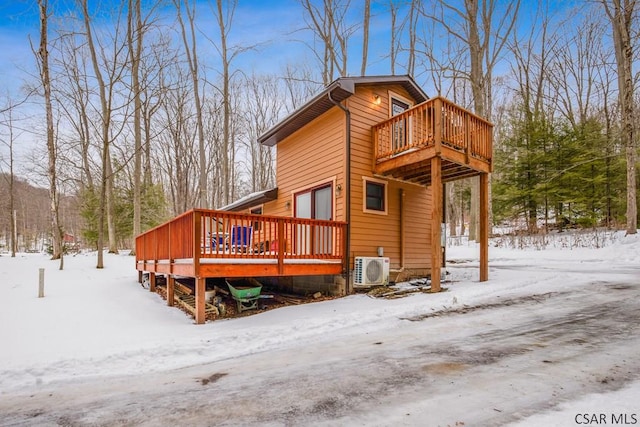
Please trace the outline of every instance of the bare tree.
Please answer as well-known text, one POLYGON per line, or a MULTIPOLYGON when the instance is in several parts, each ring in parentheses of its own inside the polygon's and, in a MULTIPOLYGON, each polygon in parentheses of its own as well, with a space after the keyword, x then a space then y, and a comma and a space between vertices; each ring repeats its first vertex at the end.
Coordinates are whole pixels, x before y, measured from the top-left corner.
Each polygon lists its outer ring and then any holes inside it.
POLYGON ((82 191, 87 190, 91 192, 95 191, 94 176, 94 167, 91 157, 92 146, 91 141, 91 129, 89 115, 91 91, 86 77, 89 73, 87 52, 78 45, 77 37, 67 36, 62 36, 59 43, 59 54, 53 60, 58 69, 56 85, 53 92, 61 119, 65 121, 71 131, 68 147, 62 154, 67 157, 78 156, 78 160, 71 161, 80 170, 77 176, 77 187, 82 191))
POLYGON ((400 7, 400 3, 393 0, 389 0, 389 10, 391 22, 389 58, 390 62, 390 71, 392 75, 395 75, 395 68, 396 66, 398 53, 400 49, 400 34, 398 20, 398 12, 400 7))
POLYGON ((310 0, 299 0, 305 12, 305 16, 308 20, 307 27, 321 42, 320 53, 315 48, 311 48, 322 67, 322 81, 325 86, 338 77, 347 75, 348 45, 348 40, 355 30, 356 26, 349 26, 346 21, 346 17, 350 4, 350 0, 323 0, 319 7, 310 0))
POLYGON ((222 0, 216 0, 216 9, 215 14, 218 24, 220 37, 218 50, 222 61, 222 91, 223 113, 222 160, 222 168, 221 185, 223 189, 223 197, 222 201, 225 205, 229 203, 233 196, 232 180, 233 174, 235 154, 235 148, 231 136, 231 107, 230 78, 231 80, 230 65, 231 61, 238 51, 230 52, 227 43, 228 34, 237 2, 237 0, 232 1, 225 11, 223 9, 222 0))
POLYGON ((197 191, 199 183, 194 177, 193 170, 197 170, 199 163, 199 151, 193 149, 196 144, 196 115, 192 108, 189 80, 189 71, 183 71, 178 64, 160 69, 161 78, 162 94, 155 126, 161 127, 156 131, 158 141, 155 155, 158 159, 158 164, 161 169, 163 182, 171 204, 171 214, 176 215, 182 213, 197 204, 199 195, 197 191))
POLYGON ((636 0, 601 0, 607 15, 611 23, 614 44, 618 78, 619 101, 622 117, 622 130, 621 137, 625 146, 627 166, 627 189, 626 230, 627 234, 637 234, 636 158, 636 148, 634 132, 634 81, 632 71, 632 65, 634 58, 634 47, 632 35, 632 23, 637 17, 635 16, 636 0))
POLYGON ((388 10, 391 22, 389 57, 391 74, 396 74, 396 68, 399 64, 399 57, 402 52, 406 52, 406 73, 412 76, 415 75, 416 66, 418 34, 418 19, 420 15, 420 9, 422 2, 418 0, 389 0, 388 5, 388 10), (408 4, 408 10, 403 18, 401 15, 408 4))
POLYGON ((245 119, 247 134, 245 145, 250 162, 251 178, 251 192, 263 190, 270 188, 275 184, 275 177, 273 151, 271 147, 263 146, 257 142, 258 137, 275 125, 283 109, 278 82, 276 76, 261 76, 252 75, 246 80, 244 93, 246 110, 245 119))
POLYGON ((17 249, 17 222, 16 199, 15 153, 14 148, 18 136, 16 133, 16 123, 15 111, 26 99, 18 103, 14 102, 10 95, 5 98, 7 102, 4 108, 0 109, 3 119, 0 124, 7 129, 6 137, 0 137, 0 141, 7 146, 8 152, 8 160, 2 160, 8 167, 8 173, 3 175, 7 182, 8 186, 7 192, 9 197, 6 197, 8 203, 7 208, 9 219, 10 249, 11 257, 15 257, 17 249))
POLYGON ((59 209, 59 195, 57 187, 57 150, 54 132, 54 128, 49 59, 48 22, 49 17, 48 4, 48 0, 38 0, 38 4, 40 13, 40 42, 36 57, 38 58, 38 64, 44 97, 46 120, 46 134, 48 158, 48 170, 50 201, 50 209, 52 229, 52 259, 60 259, 59 269, 62 270, 64 266, 63 241, 63 230, 60 222, 59 209))
POLYGON ((286 113, 288 114, 294 111, 302 105, 307 100, 321 89, 321 85, 313 79, 313 70, 307 65, 299 67, 294 67, 289 64, 284 69, 282 78, 285 88, 285 100, 284 104, 286 113))
POLYGON ((602 39, 604 35, 604 29, 600 17, 595 14, 587 14, 583 20, 576 16, 567 19, 559 28, 571 28, 570 32, 562 34, 563 43, 554 43, 548 52, 553 58, 546 72, 553 78, 549 80, 557 94, 560 107, 559 111, 575 130, 584 125, 594 109, 593 105, 602 102, 597 96, 595 83, 598 70, 604 66, 602 55, 603 50, 602 39), (568 23, 579 23, 574 30, 568 23))
MULTIPOLYGON (((492 112, 492 92, 493 70, 500 59, 502 52, 515 25, 521 0, 501 2, 494 0, 466 0, 459 5, 446 0, 438 0, 433 12, 424 10, 425 16, 439 24, 450 36, 458 39, 466 48, 469 59, 468 70, 462 73, 469 79, 473 96, 474 113, 491 120, 492 112)), ((469 233, 470 239, 477 240, 479 231, 477 226, 479 213, 479 183, 477 179, 472 179, 472 189, 469 233)))
POLYGON ((362 76, 366 75, 369 41, 369 30, 371 10, 371 0, 365 0, 364 8, 363 29, 363 48, 361 70, 361 74, 362 76))
POLYGON ((196 110, 196 117, 199 159, 198 204, 201 207, 207 207, 207 185, 206 162, 205 141, 203 120, 202 101, 200 91, 200 83, 195 22, 196 12, 196 2, 190 5, 189 0, 173 0, 176 8, 185 52, 193 87, 193 97, 196 110), (187 18, 186 25, 182 14, 182 6, 183 2, 187 18), (186 27, 188 24, 188 32, 186 27))
POLYGON ((104 268, 103 246, 104 242, 104 224, 106 219, 108 227, 108 234, 109 252, 117 252, 117 245, 114 220, 113 168, 111 162, 111 144, 121 130, 115 130, 113 124, 115 105, 116 86, 121 80, 127 62, 121 58, 126 52, 125 45, 119 37, 119 11, 117 16, 114 35, 111 41, 113 43, 112 50, 113 57, 107 58, 107 50, 100 46, 100 56, 96 47, 97 42, 94 33, 87 0, 82 0, 81 4, 82 20, 88 49, 94 76, 97 82, 100 106, 99 128, 100 136, 100 158, 101 175, 99 193, 98 231, 97 241, 98 251, 97 268, 104 268))
POLYGON ((134 145, 133 201, 133 237, 137 236, 141 231, 141 205, 142 183, 142 137, 141 120, 142 108, 140 79, 140 63, 144 36, 141 13, 141 0, 129 0, 128 4, 127 27, 127 35, 130 61, 131 65, 131 88, 133 93, 134 107, 133 117, 134 145))

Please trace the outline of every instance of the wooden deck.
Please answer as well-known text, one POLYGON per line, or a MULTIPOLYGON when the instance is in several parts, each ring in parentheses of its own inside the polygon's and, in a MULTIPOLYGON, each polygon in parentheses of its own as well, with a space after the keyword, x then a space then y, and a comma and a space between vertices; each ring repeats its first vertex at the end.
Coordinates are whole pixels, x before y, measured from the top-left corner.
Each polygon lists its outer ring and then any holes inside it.
POLYGON ((374 171, 378 174, 423 185, 431 185, 431 160, 435 157, 441 158, 441 177, 444 182, 475 176, 492 171, 492 124, 485 120, 441 97, 436 97, 416 106, 373 127, 375 158, 374 171))
POLYGON ((344 241, 346 234, 346 223, 299 218, 241 214, 232 212, 198 209, 194 209, 136 237, 136 268, 141 271, 190 277, 244 277, 343 274, 345 265, 344 241), (246 239, 234 238, 234 230, 244 230, 246 239))
POLYGON ((205 323, 205 279, 210 278, 290 276, 307 275, 337 275, 346 272, 346 223, 299 218, 241 214, 232 212, 198 209, 193 209, 136 237, 136 268, 140 274, 147 272, 150 276, 150 290, 155 290, 155 275, 160 274, 167 276, 167 304, 173 306, 175 298, 175 276, 196 278, 195 301, 195 311, 196 323, 205 323))

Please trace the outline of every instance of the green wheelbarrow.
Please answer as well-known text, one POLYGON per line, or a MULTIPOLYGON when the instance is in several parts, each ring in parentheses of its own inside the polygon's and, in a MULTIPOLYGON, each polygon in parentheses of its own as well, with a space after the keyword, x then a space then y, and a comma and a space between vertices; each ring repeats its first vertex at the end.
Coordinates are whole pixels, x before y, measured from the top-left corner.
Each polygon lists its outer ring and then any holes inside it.
POLYGON ((238 313, 247 310, 253 309, 257 309, 258 305, 257 304, 261 294, 262 285, 251 287, 237 287, 232 286, 227 280, 226 283, 233 298, 237 303, 238 313))

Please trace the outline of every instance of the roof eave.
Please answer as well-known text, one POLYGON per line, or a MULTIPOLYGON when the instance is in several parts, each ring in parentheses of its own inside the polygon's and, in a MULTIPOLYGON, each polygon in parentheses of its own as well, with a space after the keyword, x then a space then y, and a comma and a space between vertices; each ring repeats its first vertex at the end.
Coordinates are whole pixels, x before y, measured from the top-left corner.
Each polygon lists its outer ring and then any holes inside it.
POLYGON ((272 147, 305 125, 334 107, 336 102, 340 103, 354 94, 356 85, 388 85, 397 84, 403 86, 418 104, 425 101, 429 98, 408 74, 399 76, 379 76, 345 77, 339 78, 330 84, 321 92, 257 139, 259 143, 272 147))
POLYGON ((321 92, 267 132, 258 138, 258 142, 264 145, 270 146, 274 146, 282 139, 301 127, 301 123, 307 123, 323 114, 336 105, 329 99, 328 94, 331 94, 331 99, 339 103, 355 93, 355 85, 352 79, 338 79, 328 86, 321 92))
POLYGON ((244 198, 225 206, 218 209, 218 210, 235 212, 244 210, 249 208, 254 207, 267 202, 272 201, 277 199, 278 191, 278 187, 271 189, 262 191, 257 193, 252 197, 244 198))

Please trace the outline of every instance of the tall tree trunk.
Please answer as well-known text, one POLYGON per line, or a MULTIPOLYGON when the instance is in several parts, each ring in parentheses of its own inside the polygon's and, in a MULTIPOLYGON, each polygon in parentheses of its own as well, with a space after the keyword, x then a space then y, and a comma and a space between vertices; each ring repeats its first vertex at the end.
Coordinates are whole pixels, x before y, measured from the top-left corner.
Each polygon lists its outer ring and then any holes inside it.
MULTIPOLYGON (((141 233, 141 205, 142 183, 142 143, 141 120, 141 91, 139 79, 139 70, 143 36, 141 14, 141 0, 129 0, 128 15, 128 41, 131 66, 131 80, 134 102, 134 147, 133 218, 133 239, 141 233)), ((132 253, 135 253, 135 244, 134 242, 132 253)))
POLYGON ((15 206, 15 185, 14 162, 14 143, 15 141, 13 119, 13 112, 14 106, 12 102, 9 102, 7 109, 2 111, 8 115, 5 123, 8 128, 9 133, 7 142, 9 155, 9 175, 7 179, 8 183, 9 202, 10 224, 10 244, 9 244, 11 256, 12 258, 16 256, 17 248, 17 214, 15 206))
POLYGON ((361 68, 361 77, 366 75, 367 62, 368 56, 369 34, 370 13, 371 5, 371 0, 365 0, 364 10, 363 29, 363 48, 361 68))
POLYGON ((193 94, 196 111, 198 146, 199 159, 198 202, 199 207, 207 208, 207 171, 204 130, 202 102, 200 96, 200 83, 197 52, 195 20, 195 14, 196 2, 190 8, 188 0, 183 0, 188 20, 189 28, 189 35, 187 33, 181 12, 182 9, 181 0, 174 0, 178 15, 178 20, 181 27, 181 33, 193 86, 193 94))
POLYGON ((222 0, 217 0, 217 16, 220 34, 220 51, 223 70, 222 75, 223 83, 223 129, 222 154, 223 158, 222 169, 223 203, 226 205, 231 202, 231 190, 230 188, 232 179, 230 158, 233 158, 233 147, 230 140, 231 113, 230 102, 230 65, 227 46, 227 33, 225 17, 222 6, 222 0))
POLYGON ((397 59, 398 47, 398 41, 400 36, 397 24, 397 15, 399 6, 395 4, 393 0, 390 0, 389 5, 390 16, 391 20, 390 43, 390 49, 389 53, 390 61, 390 71, 391 75, 395 75, 395 68, 397 59))
POLYGON ((115 197, 113 180, 114 182, 114 175, 110 156, 106 156, 105 172, 106 180, 106 212, 107 220, 108 242, 108 252, 114 254, 118 252, 115 218, 115 197))
POLYGON ((633 97, 634 85, 632 70, 633 52, 632 35, 631 30, 636 0, 611 0, 612 6, 608 0, 601 0, 612 25, 613 36, 618 77, 619 102, 622 118, 622 128, 621 139, 625 148, 627 166, 626 170, 627 184, 626 230, 627 234, 637 234, 636 154, 636 146, 634 136, 634 101, 633 97))
POLYGON ((52 228, 52 244, 53 254, 52 259, 60 259, 59 269, 62 270, 64 266, 63 243, 63 233, 59 216, 59 196, 57 188, 57 156, 54 129, 51 90, 51 82, 49 68, 48 43, 48 0, 38 0, 40 15, 41 26, 40 31, 40 45, 38 53, 40 60, 40 74, 44 92, 44 96, 46 117, 47 141, 49 186, 50 200, 50 208, 52 228))
POLYGON ((89 48, 93 69, 98 84, 102 117, 101 118, 101 140, 102 144, 101 155, 101 169, 102 169, 99 192, 98 232, 97 241, 97 263, 96 268, 100 269, 104 267, 104 256, 103 252, 105 231, 104 227, 107 216, 108 205, 107 200, 108 181, 110 177, 108 174, 108 164, 110 157, 110 126, 111 112, 107 103, 106 85, 103 78, 101 68, 98 62, 98 58, 93 37, 88 6, 88 0, 83 0, 82 5, 83 21, 86 33, 87 44, 89 48))

